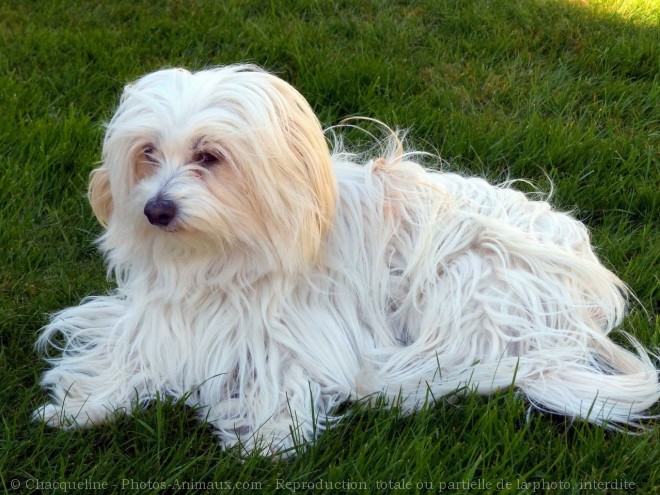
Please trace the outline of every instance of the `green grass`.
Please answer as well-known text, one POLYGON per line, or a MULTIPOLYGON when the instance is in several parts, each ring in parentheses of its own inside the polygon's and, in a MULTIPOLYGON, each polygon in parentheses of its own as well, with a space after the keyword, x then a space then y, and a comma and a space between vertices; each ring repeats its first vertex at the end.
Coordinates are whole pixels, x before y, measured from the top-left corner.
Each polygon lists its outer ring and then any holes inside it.
POLYGON ((0 489, 11 491, 11 480, 21 481, 19 492, 57 492, 58 482, 108 483, 110 491, 146 491, 162 483, 253 482, 253 493, 290 492, 295 483, 316 483, 301 492, 426 491, 496 493, 610 493, 627 482, 628 492, 655 493, 660 483, 660 426, 642 437, 611 433, 593 426, 535 413, 527 419, 527 405, 509 390, 489 399, 471 396, 452 405, 442 401, 409 418, 379 407, 355 407, 352 415, 294 460, 275 463, 258 457, 242 460, 218 448, 209 429, 196 421, 193 412, 167 401, 87 431, 61 433, 29 421, 31 411, 46 398, 36 384, 45 365, 32 349, 36 331, 46 320, 45 314, 78 302, 84 296, 109 290, 101 258, 91 243, 100 231, 85 200, 86 178, 99 158, 104 121, 110 117, 123 84, 148 71, 165 66, 183 65, 192 68, 248 60, 270 67, 301 90, 327 126, 353 114, 378 118, 393 127, 408 128, 416 146, 440 154, 458 170, 497 179, 524 176, 546 191, 554 183, 554 203, 588 223, 603 261, 623 277, 640 299, 623 326, 649 346, 660 346, 660 157, 660 8, 653 0, 585 1, 516 0, 507 2, 476 0, 390 2, 368 1, 173 1, 0 1, 0 296, 0 489))

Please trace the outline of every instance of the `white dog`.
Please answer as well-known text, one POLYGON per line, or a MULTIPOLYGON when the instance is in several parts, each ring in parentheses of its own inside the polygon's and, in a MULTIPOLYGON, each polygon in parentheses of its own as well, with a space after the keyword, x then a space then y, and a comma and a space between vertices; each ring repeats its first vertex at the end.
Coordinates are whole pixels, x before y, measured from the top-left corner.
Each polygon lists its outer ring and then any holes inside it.
POLYGON ((623 320, 626 286, 594 256, 584 224, 510 188, 493 186, 483 180, 425 170, 404 153, 394 135, 382 155, 358 165, 356 156, 337 150, 331 155, 319 122, 305 99, 286 82, 253 66, 237 65, 196 72, 174 69, 154 72, 127 86, 105 136, 102 165, 92 173, 89 196, 95 214, 106 228, 99 242, 119 288, 111 295, 92 297, 55 315, 39 337, 38 348, 53 347, 61 353, 41 380, 51 399, 34 414, 54 427, 79 427, 108 420, 115 411, 130 412, 134 405, 164 395, 185 398, 214 427, 224 447, 240 443, 246 451, 284 452, 300 440, 310 440, 332 422, 334 407, 348 400, 374 395, 401 399, 407 412, 419 407, 428 396, 438 398, 462 387, 486 394, 513 385, 537 408, 610 426, 637 425, 660 397, 658 371, 646 350, 629 336, 634 353, 614 343, 606 334, 623 320))

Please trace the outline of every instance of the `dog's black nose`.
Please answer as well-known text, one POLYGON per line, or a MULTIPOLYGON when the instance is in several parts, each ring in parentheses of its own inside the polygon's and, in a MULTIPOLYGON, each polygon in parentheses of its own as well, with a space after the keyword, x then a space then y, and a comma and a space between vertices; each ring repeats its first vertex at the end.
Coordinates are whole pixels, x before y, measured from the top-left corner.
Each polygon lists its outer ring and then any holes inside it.
POLYGON ((177 213, 176 204, 172 201, 160 199, 152 199, 145 204, 144 213, 152 225, 164 227, 169 225, 175 217, 177 213))

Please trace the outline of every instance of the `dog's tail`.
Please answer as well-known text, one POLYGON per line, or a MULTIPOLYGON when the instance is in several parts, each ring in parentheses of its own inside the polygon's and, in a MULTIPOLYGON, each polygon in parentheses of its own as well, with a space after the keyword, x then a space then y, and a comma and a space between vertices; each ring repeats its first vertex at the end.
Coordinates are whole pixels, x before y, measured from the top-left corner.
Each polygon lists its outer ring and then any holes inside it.
POLYGON ((358 397, 368 396, 379 389, 388 401, 398 401, 403 410, 410 412, 420 408, 425 402, 470 391, 485 395, 514 386, 536 409, 572 418, 584 420, 615 430, 625 425, 640 429, 645 429, 643 422, 660 417, 648 412, 660 399, 660 387, 658 371, 652 359, 658 359, 631 336, 621 331, 635 351, 622 347, 605 335, 595 337, 598 342, 593 342, 589 359, 572 355, 573 359, 565 353, 565 349, 547 349, 522 356, 504 356, 497 362, 481 362, 462 369, 442 370, 440 363, 423 360, 384 374, 366 365, 361 371, 356 389, 358 397), (427 376, 425 380, 419 381, 419 376, 427 376))
POLYGON ((641 422, 659 417, 646 412, 660 400, 660 384, 658 380, 658 372, 647 350, 631 336, 624 333, 636 352, 625 349, 605 336, 595 345, 592 362, 587 363, 567 362, 561 366, 540 371, 521 378, 516 384, 521 391, 534 406, 542 410, 584 420, 611 428, 617 428, 621 425, 629 425, 643 429, 641 422))

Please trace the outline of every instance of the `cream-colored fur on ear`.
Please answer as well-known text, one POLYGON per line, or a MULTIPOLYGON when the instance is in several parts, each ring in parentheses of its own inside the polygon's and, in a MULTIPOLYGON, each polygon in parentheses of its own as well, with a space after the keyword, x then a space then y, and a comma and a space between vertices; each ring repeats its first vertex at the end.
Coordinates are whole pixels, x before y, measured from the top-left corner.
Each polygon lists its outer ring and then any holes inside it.
MULTIPOLYGON (((309 261, 316 261, 323 243, 331 227, 335 214, 337 186, 329 150, 320 124, 311 107, 300 93, 290 85, 282 80, 270 75, 268 80, 277 91, 276 106, 289 153, 281 162, 281 171, 284 177, 294 185, 299 197, 297 201, 304 200, 302 204, 290 206, 300 215, 300 223, 297 240, 300 245, 302 258, 309 261)), ((277 167, 275 160, 271 160, 271 166, 277 167)))
POLYGON ((105 167, 99 167, 91 172, 88 192, 88 196, 93 212, 100 223, 106 228, 111 216, 113 207, 113 203, 108 172, 105 167))

